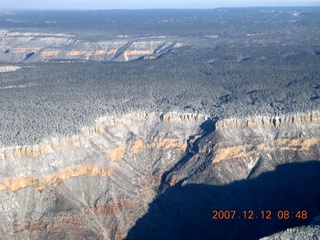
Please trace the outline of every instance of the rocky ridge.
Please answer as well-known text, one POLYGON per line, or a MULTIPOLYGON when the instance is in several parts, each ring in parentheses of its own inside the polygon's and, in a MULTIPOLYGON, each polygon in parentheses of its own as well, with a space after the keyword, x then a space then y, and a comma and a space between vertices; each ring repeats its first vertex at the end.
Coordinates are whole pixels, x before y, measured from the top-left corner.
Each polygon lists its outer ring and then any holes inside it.
POLYGON ((306 114, 296 114, 292 116, 264 117, 259 116, 257 117, 246 119, 227 119, 217 123, 216 128, 217 133, 221 139, 215 147, 215 151, 216 155, 214 161, 218 162, 224 159, 231 158, 251 157, 255 156, 257 152, 273 152, 277 150, 284 151, 288 151, 292 150, 297 151, 307 151, 314 145, 318 144, 319 139, 318 136, 319 132, 313 125, 319 126, 318 125, 320 118, 319 114, 316 112, 306 114))
POLYGON ((298 240, 303 239, 311 239, 316 240, 320 239, 320 226, 302 226, 304 227, 300 227, 288 229, 282 232, 274 234, 271 236, 261 238, 261 240, 267 240, 286 239, 298 240))
POLYGON ((104 41, 91 42, 93 41, 80 40, 71 35, 61 34, 28 33, 10 32, 6 30, 0 30, 0 39, 1 43, 0 48, 0 62, 7 62, 15 63, 20 62, 35 62, 53 60, 73 60, 112 61, 128 61, 138 59, 155 59, 166 53, 176 47, 180 47, 181 44, 169 39, 166 39, 154 37, 149 39, 137 39, 127 40, 129 39, 116 38, 104 41))
POLYGON ((48 140, 39 145, 2 148, 0 152, 1 166, 0 194, 2 199, 0 217, 3 224, 0 229, 4 239, 19 237, 59 239, 63 238, 120 239, 133 237, 130 230, 138 219, 143 219, 147 212, 152 212, 152 202, 178 186, 183 185, 206 183, 212 186, 231 183, 239 180, 255 178, 266 172, 273 171, 281 164, 291 162, 306 162, 319 159, 320 118, 318 112, 277 118, 259 117, 247 119, 230 119, 218 121, 206 115, 177 113, 173 112, 164 114, 144 113, 129 114, 122 117, 105 117, 97 119, 94 127, 82 128, 82 134, 65 138, 48 140))
POLYGON ((5 224, 1 228, 2 234, 17 236, 27 236, 38 237, 45 233, 49 236, 60 236, 60 229, 68 225, 64 237, 84 236, 82 231, 72 236, 74 230, 79 228, 98 236, 108 238, 122 239, 133 223, 135 219, 143 214, 147 208, 148 203, 153 199, 156 193, 153 187, 159 185, 161 173, 165 171, 182 157, 186 149, 188 137, 200 131, 198 123, 208 118, 207 116, 174 113, 160 116, 150 114, 127 115, 119 119, 111 117, 98 119, 96 127, 83 129, 83 135, 54 141, 36 146, 27 146, 2 149, 1 154, 2 169, 1 194, 9 200, 1 202, 1 207, 3 211, 2 220, 7 219, 5 224), (48 205, 55 204, 56 194, 61 191, 61 195, 70 196, 63 200, 69 206, 60 210, 48 210, 48 205), (20 206, 14 209, 10 207, 15 194, 29 195, 30 199, 24 202, 15 202, 20 206), (98 225, 92 226, 82 222, 82 218, 88 217, 99 216, 98 225), (38 199, 48 193, 49 189, 53 192, 48 204, 38 199), (32 213, 32 217, 26 223, 25 218, 29 209, 38 209, 32 213), (47 223, 49 215, 54 218, 52 214, 58 218, 51 224, 47 223), (117 215, 118 207, 120 209, 121 221, 117 215), (133 209, 131 214, 125 211, 133 209), (108 213, 114 213, 114 215, 105 215, 108 213), (170 116, 170 123, 166 121, 170 116), (115 226, 115 221, 120 221, 115 226), (18 170, 15 166, 20 166, 18 170))

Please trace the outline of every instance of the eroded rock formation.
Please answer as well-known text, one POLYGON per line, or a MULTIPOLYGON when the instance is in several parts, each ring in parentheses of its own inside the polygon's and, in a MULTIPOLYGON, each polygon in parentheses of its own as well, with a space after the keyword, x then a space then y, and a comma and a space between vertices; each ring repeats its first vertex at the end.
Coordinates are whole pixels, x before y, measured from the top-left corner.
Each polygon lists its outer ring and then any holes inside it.
POLYGON ((70 60, 116 61, 128 61, 140 58, 149 59, 154 59, 169 51, 173 48, 180 45, 171 40, 153 38, 142 40, 138 39, 128 41, 120 39, 115 39, 107 41, 92 42, 83 40, 79 40, 72 36, 61 34, 51 34, 8 32, 5 30, 0 31, 1 36, 0 53, 0 61, 5 62, 24 62, 22 61, 35 62, 49 60, 61 60, 65 59, 70 60))
MULTIPOLYGON (((155 206, 161 206, 162 197, 170 196, 168 204, 179 211, 192 206, 187 202, 194 196, 203 201, 203 183, 215 189, 207 198, 207 203, 204 207, 210 216, 211 208, 228 206, 227 194, 234 194, 230 189, 223 193, 216 190, 217 186, 232 184, 236 181, 244 181, 257 178, 278 168, 281 164, 296 163, 305 163, 319 159, 320 118, 318 111, 308 114, 274 118, 260 117, 245 119, 229 119, 218 121, 205 115, 173 113, 160 114, 152 113, 143 113, 129 114, 122 117, 105 117, 97 119, 95 126, 83 128, 81 134, 65 138, 50 139, 39 145, 2 148, 0 152, 1 172, 0 186, 1 208, 0 214, 1 224, 0 229, 3 239, 17 238, 92 239, 134 239, 144 236, 146 240, 155 237, 162 237, 161 232, 176 234, 168 237, 181 237, 179 228, 173 231, 165 221, 165 217, 178 217, 163 211, 155 222, 147 220, 154 217, 155 206), (172 200, 170 194, 185 185, 189 190, 179 190, 172 200), (152 223, 162 227, 148 233, 152 223), (185 197, 186 203, 177 204, 185 197), (221 201, 215 200, 220 195, 221 201)), ((210 219, 202 219, 204 225, 211 228, 210 219)), ((317 192, 311 192, 313 184, 308 190, 313 201, 312 194, 318 197, 317 192)), ((239 204, 248 199, 240 194, 239 204)), ((310 173, 312 178, 318 179, 320 174, 310 173)), ((239 234, 237 228, 227 234, 239 234)), ((310 212, 310 218, 317 212, 310 212)), ((203 229, 203 234, 210 229, 203 229)), ((244 187, 244 191, 252 191, 244 187)), ((211 234, 202 236, 216 236, 211 234)), ((271 177, 270 183, 274 184, 271 177)), ((221 234, 226 234, 223 229, 221 234)), ((253 207, 249 205, 243 207, 253 207)))
POLYGON ((43 144, 32 146, 25 146, 2 149, 0 154, 2 165, 0 185, 1 194, 9 200, 1 203, 3 218, 8 220, 1 227, 2 234, 9 236, 29 236, 37 238, 46 234, 50 236, 78 236, 82 238, 87 234, 104 238, 122 239, 133 225, 135 220, 143 215, 147 209, 148 203, 156 196, 156 188, 159 184, 162 173, 172 167, 185 153, 189 136, 202 133, 200 123, 208 118, 207 116, 174 113, 161 115, 151 114, 136 114, 127 115, 122 118, 107 117, 98 119, 95 126, 91 128, 84 128, 82 135, 59 139, 53 139, 43 144), (17 193, 31 197, 25 201, 17 200, 18 208, 14 207, 11 203, 16 202, 13 198, 17 193), (62 205, 69 205, 59 210, 57 208, 58 195, 64 196, 62 205), (49 204, 41 200, 49 191, 51 195, 46 198, 49 204), (30 209, 37 209, 26 222, 30 209), (91 217, 96 218, 97 223, 89 223, 91 217), (82 231, 74 233, 78 228, 82 231))

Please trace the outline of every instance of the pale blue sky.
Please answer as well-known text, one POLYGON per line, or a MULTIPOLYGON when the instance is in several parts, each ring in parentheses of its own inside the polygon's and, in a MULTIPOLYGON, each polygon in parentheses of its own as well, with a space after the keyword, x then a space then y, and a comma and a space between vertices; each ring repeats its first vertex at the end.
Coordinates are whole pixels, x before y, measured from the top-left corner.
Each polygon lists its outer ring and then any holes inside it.
POLYGON ((320 6, 320 0, 270 0, 266 1, 262 0, 228 0, 226 1, 222 0, 0 0, 0 10, 3 9, 137 9, 160 8, 205 8, 228 7, 242 7, 265 6, 320 6))

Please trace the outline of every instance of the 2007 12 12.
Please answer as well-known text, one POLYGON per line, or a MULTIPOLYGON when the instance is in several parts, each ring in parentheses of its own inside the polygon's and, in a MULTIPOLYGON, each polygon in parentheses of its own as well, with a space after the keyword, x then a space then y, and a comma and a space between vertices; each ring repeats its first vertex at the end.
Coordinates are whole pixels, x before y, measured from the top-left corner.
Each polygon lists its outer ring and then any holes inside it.
MULTIPOLYGON (((213 214, 212 219, 214 220, 218 220, 239 219, 245 219, 249 220, 260 219, 271 220, 273 215, 271 210, 265 210, 257 211, 249 210, 245 210, 241 212, 237 212, 236 210, 213 210, 213 214)), ((278 210, 275 218, 280 220, 297 219, 306 220, 308 217, 308 212, 305 210, 292 211, 286 210, 278 210)))

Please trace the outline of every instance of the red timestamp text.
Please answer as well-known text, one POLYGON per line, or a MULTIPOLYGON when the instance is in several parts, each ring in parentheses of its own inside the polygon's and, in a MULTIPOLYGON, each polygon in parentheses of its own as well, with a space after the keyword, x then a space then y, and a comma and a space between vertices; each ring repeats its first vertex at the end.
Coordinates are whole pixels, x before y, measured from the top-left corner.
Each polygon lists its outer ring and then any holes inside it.
POLYGON ((212 220, 219 220, 240 219, 253 220, 257 219, 270 220, 274 219, 283 220, 295 219, 306 220, 308 217, 308 212, 305 210, 289 211, 291 210, 281 210, 275 211, 274 215, 272 210, 262 210, 258 211, 248 210, 241 211, 231 210, 213 210, 212 220))

